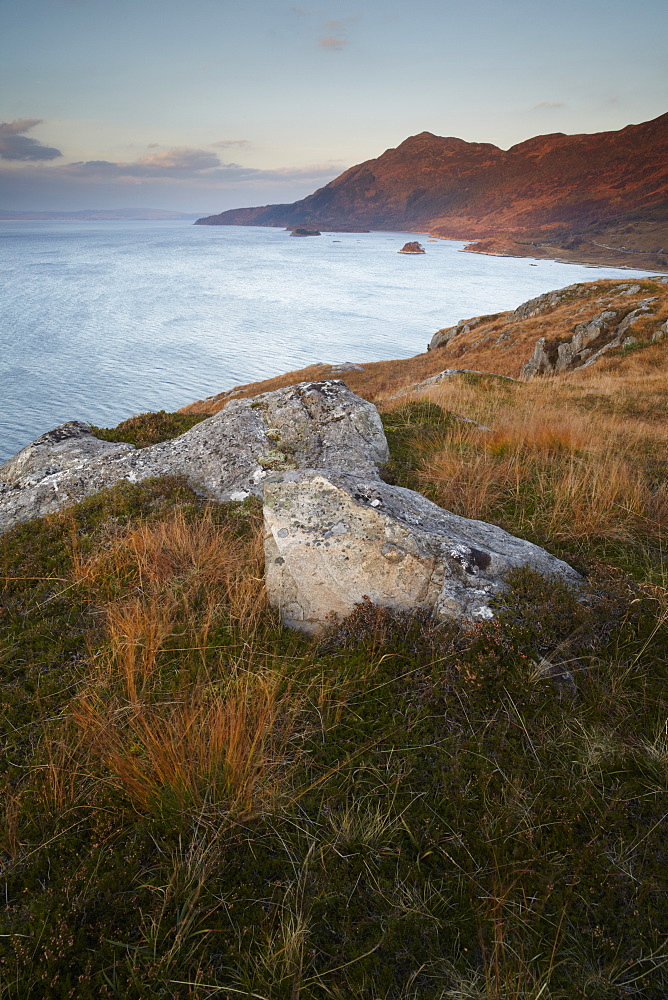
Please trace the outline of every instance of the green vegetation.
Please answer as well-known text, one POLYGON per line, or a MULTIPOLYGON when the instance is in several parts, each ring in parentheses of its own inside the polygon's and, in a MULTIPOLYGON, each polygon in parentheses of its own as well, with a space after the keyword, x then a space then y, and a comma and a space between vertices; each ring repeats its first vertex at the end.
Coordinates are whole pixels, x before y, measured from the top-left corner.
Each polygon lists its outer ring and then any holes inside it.
MULTIPOLYGON (((0 817, 0 999, 63 1000, 243 997, 270 1000, 614 1000, 628 997, 661 1000, 668 994, 666 847, 668 610, 657 562, 664 530, 655 471, 637 503, 655 503, 654 525, 640 537, 644 506, 614 536, 599 478, 576 481, 572 502, 602 511, 583 526, 566 507, 556 545, 589 574, 582 595, 523 570, 514 574, 494 622, 460 628, 419 615, 393 614, 366 602, 317 640, 286 632, 263 600, 261 518, 258 503, 204 504, 177 478, 120 485, 67 511, 15 529, 0 539, 2 806, 0 817)), ((384 416, 392 457, 384 473, 392 481, 464 504, 479 496, 480 513, 537 539, 550 528, 534 490, 559 501, 565 461, 596 465, 596 450, 577 423, 547 428, 522 411, 515 426, 500 421, 506 407, 523 407, 532 388, 462 383, 447 400, 408 405, 384 416), (527 488, 504 493, 499 484, 520 466, 527 488), (462 424, 447 409, 495 427, 493 434, 462 424), (461 479, 474 464, 478 479, 461 479)), ((618 469, 616 503, 628 503, 627 480, 618 469)), ((637 450, 643 470, 651 450, 637 450)))
POLYGON ((131 417, 121 422, 114 428, 103 428, 92 426, 92 431, 98 438, 109 441, 118 441, 133 444, 136 448, 141 448, 177 437, 210 415, 205 413, 187 414, 177 412, 171 413, 162 410, 155 412, 149 412, 131 417))

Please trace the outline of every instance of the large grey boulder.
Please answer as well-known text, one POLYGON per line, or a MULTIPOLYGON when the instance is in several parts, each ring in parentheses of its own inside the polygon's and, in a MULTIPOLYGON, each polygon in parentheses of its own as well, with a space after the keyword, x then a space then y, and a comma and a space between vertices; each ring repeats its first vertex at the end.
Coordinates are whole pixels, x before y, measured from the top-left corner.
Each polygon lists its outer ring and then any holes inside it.
POLYGON ((284 625, 308 632, 318 632, 333 613, 343 618, 366 596, 379 605, 396 609, 431 608, 438 619, 486 620, 494 616, 490 601, 505 587, 504 578, 509 569, 527 565, 544 575, 555 576, 575 584, 581 579, 573 569, 538 546, 511 535, 496 526, 449 513, 414 491, 386 484, 378 478, 318 469, 297 471, 267 478, 264 489, 266 584, 270 605, 279 608, 284 625))
POLYGON ((340 380, 304 383, 244 400, 233 400, 222 410, 175 439, 138 450, 129 445, 103 442, 94 437, 88 425, 77 422, 65 424, 38 439, 0 467, 0 531, 6 531, 14 524, 64 508, 122 480, 134 482, 161 475, 184 475, 209 496, 219 501, 242 500, 251 495, 262 496, 262 481, 268 473, 315 466, 337 470, 354 470, 361 475, 376 475, 376 465, 389 457, 387 443, 376 407, 352 393, 340 380))

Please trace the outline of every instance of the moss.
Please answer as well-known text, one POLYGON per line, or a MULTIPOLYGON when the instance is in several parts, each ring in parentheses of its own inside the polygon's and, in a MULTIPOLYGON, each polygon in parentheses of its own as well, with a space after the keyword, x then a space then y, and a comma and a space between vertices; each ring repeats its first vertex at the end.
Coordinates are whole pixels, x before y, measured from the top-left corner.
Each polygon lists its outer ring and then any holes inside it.
POLYGON ((186 414, 177 412, 171 413, 161 410, 156 412, 149 412, 128 418, 113 428, 103 428, 92 426, 93 433, 101 440, 125 442, 141 448, 174 438, 182 434, 211 415, 206 413, 186 414))

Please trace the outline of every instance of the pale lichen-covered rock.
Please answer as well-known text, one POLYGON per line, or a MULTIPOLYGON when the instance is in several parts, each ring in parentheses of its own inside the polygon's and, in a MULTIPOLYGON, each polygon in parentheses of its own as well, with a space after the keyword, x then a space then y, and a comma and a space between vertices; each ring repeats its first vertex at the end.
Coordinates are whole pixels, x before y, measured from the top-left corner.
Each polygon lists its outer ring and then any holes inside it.
POLYGON ((575 584, 581 578, 572 568, 538 546, 511 535, 496 526, 450 513, 411 490, 386 484, 379 479, 316 469, 289 473, 266 479, 264 490, 266 585, 270 603, 279 609, 285 626, 309 632, 319 632, 332 614, 344 617, 366 596, 379 605, 396 609, 431 608, 437 618, 480 621, 494 617, 490 602, 504 587, 504 575, 513 568, 528 565, 543 575, 559 577, 575 584))
POLYGON ((66 424, 42 436, 0 468, 0 530, 7 530, 17 523, 61 509, 122 480, 137 482, 154 476, 183 475, 212 498, 221 501, 245 499, 248 495, 262 496, 262 481, 269 472, 316 466, 357 471, 360 475, 375 475, 377 463, 388 460, 387 444, 378 412, 372 404, 355 395, 339 380, 300 384, 244 400, 233 400, 222 410, 176 438, 142 449, 99 441, 85 424, 66 424))
POLYGON ((109 457, 134 450, 132 445, 126 443, 102 441, 93 435, 90 425, 81 421, 69 421, 47 432, 32 442, 12 458, 0 466, 0 482, 7 486, 26 485, 35 484, 47 476, 70 469, 77 468, 84 463, 96 458, 109 457))
MULTIPOLYGON (((419 382, 404 387, 387 398, 392 399, 399 398, 408 394, 417 393, 436 385, 441 384, 453 377, 463 375, 481 376, 515 382, 517 380, 509 376, 477 370, 465 369, 446 369, 419 382)), ((476 422, 462 417, 461 419, 474 423, 476 422)))

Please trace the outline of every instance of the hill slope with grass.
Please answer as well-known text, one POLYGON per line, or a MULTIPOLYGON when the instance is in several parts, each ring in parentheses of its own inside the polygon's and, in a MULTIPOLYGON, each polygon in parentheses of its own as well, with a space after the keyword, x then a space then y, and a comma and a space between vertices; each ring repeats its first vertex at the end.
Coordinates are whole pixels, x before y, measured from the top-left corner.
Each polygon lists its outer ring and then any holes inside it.
POLYGON ((451 239, 488 240, 479 250, 504 254, 560 256, 662 268, 668 264, 668 113, 654 120, 617 131, 576 135, 555 134, 536 136, 505 151, 489 143, 471 143, 426 132, 410 137, 396 148, 353 167, 322 188, 294 204, 235 209, 197 220, 201 225, 307 226, 318 229, 349 227, 428 232, 451 239))
MULTIPOLYGON (((118 485, 66 511, 20 526, 0 538, 0 784, 0 998, 6 1000, 252 997, 268 1000, 561 1000, 634 997, 663 1000, 668 992, 666 856, 668 595, 666 574, 668 347, 665 341, 611 352, 590 368, 522 381, 465 372, 411 390, 446 366, 444 349, 339 375, 380 407, 391 455, 382 475, 466 516, 486 519, 548 548, 585 575, 582 593, 522 570, 512 574, 494 621, 473 625, 438 624, 423 612, 398 615, 365 602, 317 640, 283 630, 264 596, 261 511, 257 501, 212 505, 177 478, 118 485)), ((179 432, 231 395, 193 406, 189 414, 138 417, 105 435, 143 445, 179 432)), ((511 323, 524 347, 510 361, 498 346, 499 367, 517 375, 548 315, 488 317, 485 324, 511 323)), ((566 331, 619 287, 598 284, 555 306, 549 322, 566 331)), ((477 367, 491 345, 466 342, 463 367, 477 367)), ((275 385, 274 381, 237 390, 251 395, 275 385)))

